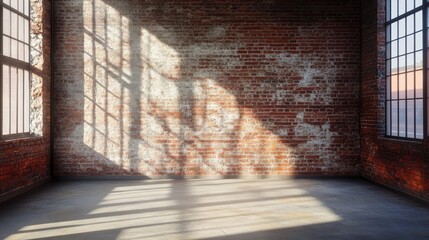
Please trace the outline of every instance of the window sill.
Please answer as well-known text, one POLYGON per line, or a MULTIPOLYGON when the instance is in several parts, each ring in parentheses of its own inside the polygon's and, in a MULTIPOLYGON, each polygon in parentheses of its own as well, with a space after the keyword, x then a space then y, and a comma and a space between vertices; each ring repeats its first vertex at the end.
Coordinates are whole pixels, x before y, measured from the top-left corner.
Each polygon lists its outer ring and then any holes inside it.
POLYGON ((22 134, 16 134, 4 136, 0 136, 0 144, 4 143, 8 143, 22 141, 28 141, 41 140, 42 138, 42 136, 29 133, 24 133, 22 134))

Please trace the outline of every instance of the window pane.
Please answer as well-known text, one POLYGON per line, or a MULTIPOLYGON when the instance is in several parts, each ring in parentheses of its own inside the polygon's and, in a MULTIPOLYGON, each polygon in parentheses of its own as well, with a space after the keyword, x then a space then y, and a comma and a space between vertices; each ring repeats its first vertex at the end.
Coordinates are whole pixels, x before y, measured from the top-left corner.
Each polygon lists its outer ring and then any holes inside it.
POLYGON ((407 103, 407 137, 413 138, 415 137, 414 132, 414 113, 415 115, 414 108, 414 100, 408 100, 407 103))
POLYGON ((422 99, 418 99, 417 101, 416 99, 416 138, 421 139, 423 139, 423 101, 422 99))
POLYGON ((399 73, 401 73, 405 72, 406 68, 406 57, 404 56, 400 57, 399 58, 399 73))
POLYGON ((406 0, 407 6, 407 11, 413 10, 414 8, 414 1, 412 0, 408 0, 407 2, 406 0))
POLYGON ((398 53, 398 41, 393 41, 391 44, 391 50, 392 58, 397 57, 398 53))
POLYGON ((415 0, 415 7, 418 7, 422 5, 422 0, 415 0))
POLYGON ((10 104, 9 100, 10 78, 10 67, 6 65, 3 65, 3 76, 2 93, 3 97, 2 106, 3 122, 2 124, 3 134, 10 134, 10 127, 9 129, 10 121, 10 104))
POLYGON ((416 50, 421 50, 423 46, 423 36, 422 32, 418 32, 417 34, 416 32, 416 38, 415 36, 416 40, 415 38, 416 44, 415 42, 416 46, 416 50))
POLYGON ((12 39, 11 42, 11 47, 10 51, 11 51, 10 57, 17 59, 18 57, 18 43, 17 41, 12 39))
POLYGON ((24 14, 27 16, 29 16, 29 9, 30 3, 29 5, 29 0, 24 0, 24 14))
POLYGON ((19 69, 18 72, 18 78, 16 79, 17 87, 17 133, 22 133, 23 131, 23 123, 24 125, 23 116, 24 111, 23 106, 23 97, 24 99, 23 90, 23 84, 24 74, 22 69, 19 69))
POLYGON ((398 85, 398 79, 397 75, 392 75, 391 78, 391 99, 397 99, 398 93, 397 87, 398 85))
POLYGON ((411 15, 407 17, 407 35, 414 33, 414 15, 411 15))
POLYGON ((18 9, 18 1, 16 0, 11 0, 11 2, 10 6, 15 9, 18 9))
POLYGON ((407 98, 414 98, 414 72, 410 72, 408 73, 407 74, 407 98))
POLYGON ((397 16, 398 7, 397 4, 397 0, 391 0, 391 18, 396 18, 397 16))
POLYGON ((9 37, 4 36, 3 39, 3 54, 6 56, 10 57, 11 55, 11 42, 9 37))
POLYGON ((419 31, 422 30, 422 26, 423 20, 422 15, 422 11, 420 11, 416 13, 415 16, 415 21, 416 19, 415 26, 415 31, 419 31))
POLYGON ((399 19, 399 37, 401 37, 405 36, 405 19, 401 19, 400 21, 399 19))
POLYGON ((11 14, 9 10, 3 8, 3 34, 5 34, 9 36, 10 36, 11 32, 10 27, 11 22, 11 18, 10 14, 11 14))
POLYGON ((418 51, 420 52, 416 52, 415 57, 415 64, 416 70, 421 69, 422 69, 423 65, 423 56, 422 51, 418 51))
POLYGON ((399 77, 399 90, 398 88, 399 99, 405 99, 406 87, 406 74, 400 74, 399 77))
POLYGON ((401 101, 399 101, 399 136, 402 137, 406 137, 406 110, 405 101, 403 100, 401 101))
POLYGON ((391 40, 394 40, 398 38, 398 26, 397 22, 395 22, 391 24, 391 40))
POLYGON ((399 41, 399 53, 397 54, 401 55, 405 54, 406 50, 406 38, 401 38, 399 41))
POLYGON ((410 54, 408 54, 407 57, 407 71, 413 71, 414 69, 414 54, 412 53, 410 54))
POLYGON ((392 101, 391 104, 391 112, 392 112, 391 117, 392 119, 391 118, 392 125, 391 123, 392 131, 392 136, 398 136, 398 105, 397 107, 398 101, 392 101))
POLYGON ((16 39, 18 36, 18 30, 17 32, 18 26, 18 15, 14 13, 11 12, 11 37, 16 39))
POLYGON ((24 102, 23 106, 24 108, 24 132, 30 132, 30 80, 29 73, 28 71, 24 71, 24 92, 23 90, 24 96, 24 102))
POLYGON ((415 72, 415 80, 416 94, 416 98, 422 98, 423 96, 423 71, 420 70, 415 72))
POLYGON ((3 3, 7 4, 5 5, 10 5, 10 0, 3 0, 3 3))
POLYGON ((409 35, 407 38, 407 53, 415 52, 414 51, 414 35, 409 35))
POLYGON ((9 95, 10 97, 10 133, 13 134, 17 133, 17 86, 17 82, 16 80, 18 76, 17 72, 17 68, 11 67, 11 72, 10 91, 9 95))
POLYGON ((392 76, 393 74, 397 74, 398 72, 398 58, 393 58, 391 61, 391 72, 392 76))

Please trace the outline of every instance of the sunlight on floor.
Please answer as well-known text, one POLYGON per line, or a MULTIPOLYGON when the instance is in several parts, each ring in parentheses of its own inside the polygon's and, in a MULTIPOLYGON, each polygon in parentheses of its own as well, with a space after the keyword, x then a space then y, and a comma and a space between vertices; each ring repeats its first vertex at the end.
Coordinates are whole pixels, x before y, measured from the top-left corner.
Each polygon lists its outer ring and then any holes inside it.
POLYGON ((332 222, 342 220, 339 216, 334 213, 322 203, 305 191, 292 184, 279 180, 250 181, 243 179, 221 179, 203 180, 160 180, 159 184, 154 180, 142 181, 141 185, 116 187, 104 196, 95 209, 88 213, 81 214, 82 218, 69 221, 61 221, 25 226, 18 233, 10 235, 7 239, 35 239, 66 236, 117 230, 117 239, 143 239, 147 238, 178 239, 221 237, 229 235, 278 229, 332 222))

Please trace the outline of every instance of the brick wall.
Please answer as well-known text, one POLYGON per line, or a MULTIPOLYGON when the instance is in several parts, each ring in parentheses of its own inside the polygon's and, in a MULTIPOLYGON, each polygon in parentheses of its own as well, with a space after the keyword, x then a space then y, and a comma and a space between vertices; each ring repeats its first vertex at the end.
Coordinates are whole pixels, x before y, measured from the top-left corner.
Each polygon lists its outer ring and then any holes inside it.
POLYGON ((424 199, 429 200, 429 143, 407 141, 390 139, 384 137, 385 132, 384 128, 385 120, 384 103, 385 63, 384 64, 385 53, 384 44, 385 40, 384 31, 384 3, 385 1, 362 1, 362 90, 361 149, 362 175, 371 180, 424 199))
POLYGON ((32 11, 31 18, 31 43, 32 71, 31 82, 32 86, 31 93, 31 130, 36 137, 23 138, 19 139, 11 140, 0 139, 0 198, 8 195, 20 189, 43 182, 49 179, 49 153, 50 149, 49 145, 50 107, 50 41, 50 0, 31 0, 31 7, 32 11))
POLYGON ((359 102, 360 58, 360 2, 351 0, 231 1, 56 0, 55 103, 55 172, 57 176, 159 175, 357 175, 359 170, 359 102))

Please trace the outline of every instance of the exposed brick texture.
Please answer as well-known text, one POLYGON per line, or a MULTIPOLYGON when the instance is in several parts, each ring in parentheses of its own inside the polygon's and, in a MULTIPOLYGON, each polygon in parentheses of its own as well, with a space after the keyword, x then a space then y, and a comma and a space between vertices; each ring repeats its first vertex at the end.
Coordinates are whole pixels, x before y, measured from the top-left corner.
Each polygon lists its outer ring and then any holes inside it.
POLYGON ((55 77, 55 172, 57 176, 159 175, 357 175, 359 171, 359 91, 360 69, 360 2, 352 0, 229 1, 89 0, 56 0, 55 77))
POLYGON ((385 5, 383 0, 373 1, 366 0, 362 2, 362 81, 361 94, 362 98, 361 137, 361 151, 362 175, 367 178, 374 181, 427 200, 429 200, 429 143, 415 142, 390 139, 384 137, 385 132, 384 128, 385 120, 384 103, 385 65, 384 60, 385 56, 384 13, 385 5))
POLYGON ((50 133, 49 129, 50 123, 50 76, 51 72, 50 63, 50 45, 51 41, 50 28, 50 0, 31 0, 31 7, 32 11, 31 18, 32 22, 31 27, 32 82, 31 101, 31 130, 37 137, 24 138, 11 140, 0 139, 0 197, 20 189, 49 179, 49 171, 50 133))

